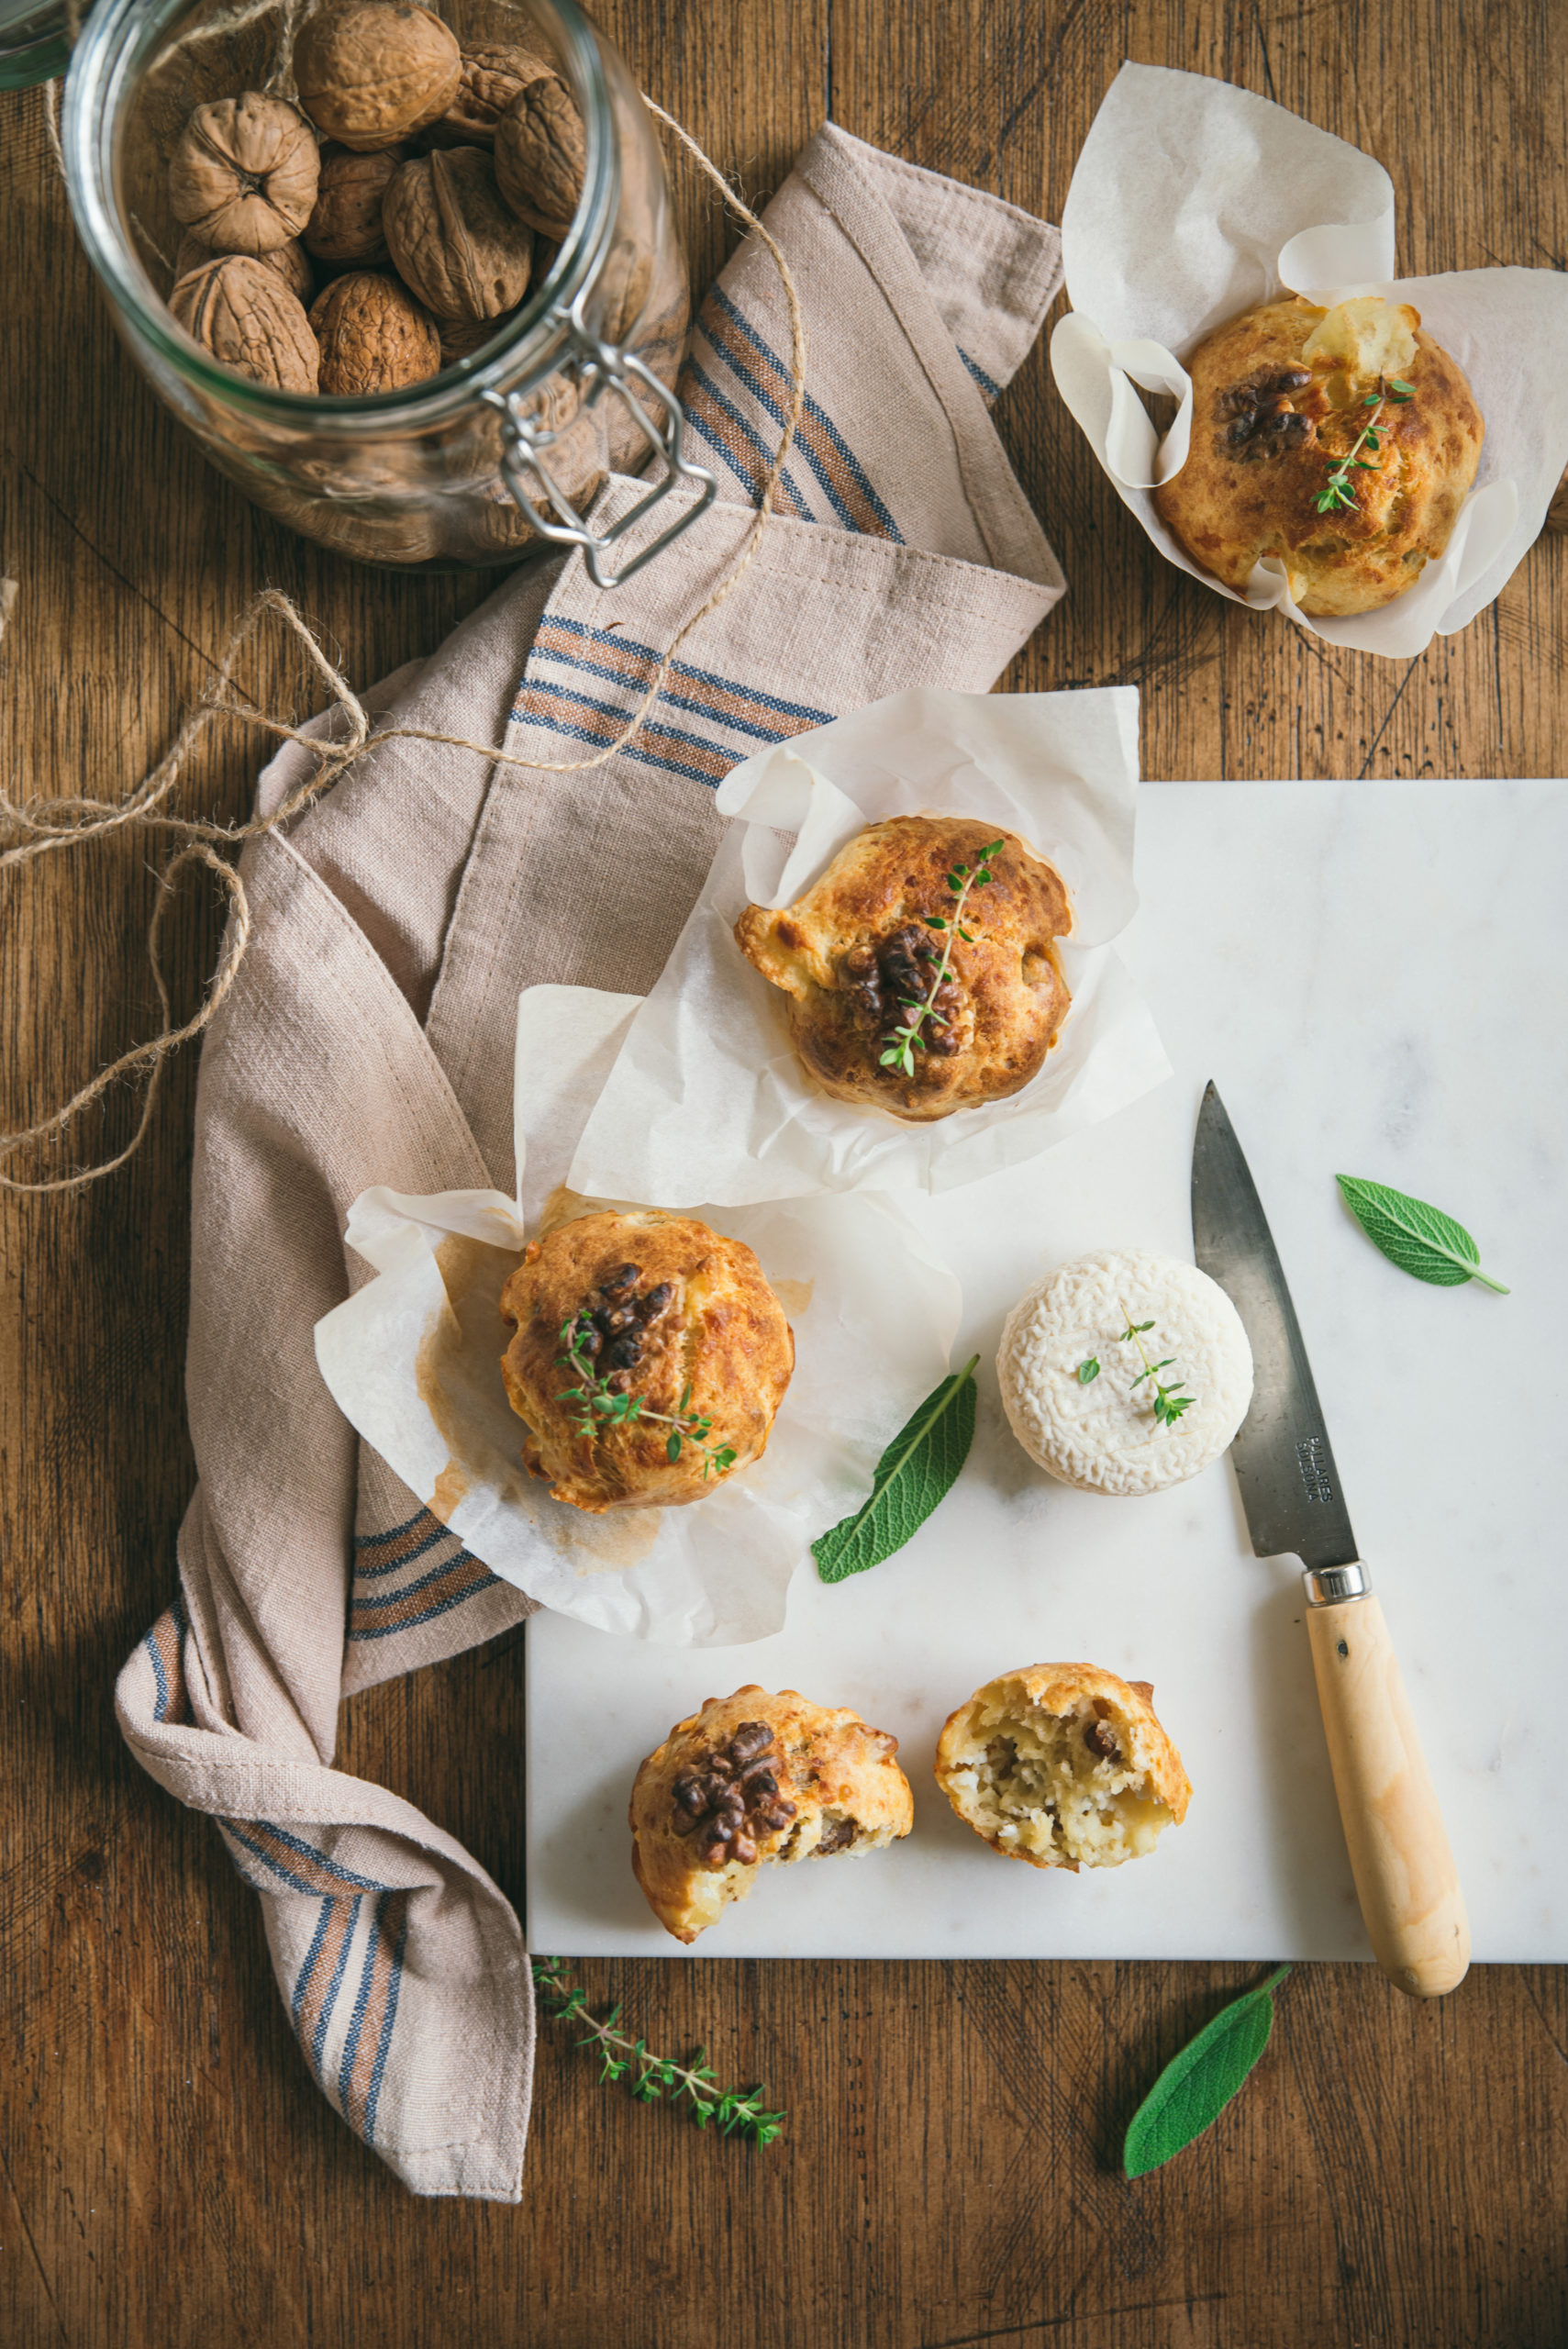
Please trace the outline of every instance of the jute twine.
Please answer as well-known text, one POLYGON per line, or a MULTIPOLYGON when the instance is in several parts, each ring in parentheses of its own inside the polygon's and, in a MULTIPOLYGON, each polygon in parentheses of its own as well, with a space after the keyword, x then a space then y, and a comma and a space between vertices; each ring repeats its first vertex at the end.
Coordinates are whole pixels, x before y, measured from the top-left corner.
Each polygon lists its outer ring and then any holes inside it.
MULTIPOLYGON (((778 272, 789 310, 792 389, 780 443, 767 471, 755 517, 720 582, 674 633, 633 713, 612 742, 588 758, 547 763, 461 736, 404 725, 373 731, 363 706, 291 600, 276 589, 260 593, 234 628, 211 685, 163 757, 126 796, 117 802, 81 797, 16 803, 0 785, 0 833, 12 841, 0 853, 0 872, 121 831, 165 833, 180 844, 160 873, 147 943, 163 1023, 158 1034, 119 1056, 51 1114, 30 1127, 0 1136, 0 1162, 63 1132, 117 1081, 146 1072, 146 1086, 136 1128, 126 1146, 108 1161, 49 1180, 24 1181, 0 1171, 0 1189, 21 1195, 80 1191, 126 1164, 146 1135, 168 1060, 209 1027, 234 985, 250 940, 251 914, 241 874, 220 852, 283 829, 373 748, 401 739, 466 750, 497 764, 557 774, 593 769, 612 760, 639 733, 662 689, 680 646, 736 590, 758 553, 805 403, 806 332, 797 284, 779 245, 689 133, 660 106, 645 98, 649 110, 713 182, 728 206, 759 237, 778 272), (228 826, 173 813, 170 802, 192 754, 212 724, 231 718, 303 747, 315 762, 311 774, 271 816, 228 826), (234 686, 234 669, 248 640, 267 619, 276 619, 297 639, 346 721, 339 740, 323 741, 258 708, 234 686), (198 1010, 176 1026, 161 961, 162 927, 178 876, 197 863, 211 871, 228 896, 228 918, 218 963, 198 1010)), ((55 133, 52 84, 47 100, 51 140, 55 133)))

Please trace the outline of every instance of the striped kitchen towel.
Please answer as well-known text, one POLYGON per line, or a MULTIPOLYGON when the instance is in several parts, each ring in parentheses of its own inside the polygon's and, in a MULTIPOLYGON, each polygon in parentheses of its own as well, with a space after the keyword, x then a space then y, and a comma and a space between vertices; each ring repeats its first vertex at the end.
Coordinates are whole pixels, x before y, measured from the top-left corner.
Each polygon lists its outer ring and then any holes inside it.
MULTIPOLYGON (((196 1108, 188 1408, 199 1481, 179 1538, 180 1597, 127 1662, 117 1690, 122 1730, 146 1768, 180 1800, 214 1814, 233 1865, 260 1896, 277 1978, 306 2067, 348 2122, 415 2191, 518 2199, 531 2083, 534 2013, 528 1962, 507 1891, 408 1802, 331 1766, 343 1698, 510 1629, 532 1603, 490 1574, 343 1421, 316 1372, 313 1325, 370 1275, 341 1237, 350 1200, 374 1183, 416 1195, 470 1186, 512 1189, 512 1041, 519 990, 543 981, 645 992, 657 975, 703 881, 720 831, 713 787, 751 752, 916 683, 984 691, 1063 591, 1062 576, 995 434, 988 406, 1030 349, 1059 282, 1056 230, 1004 204, 879 153, 829 127, 811 143, 766 217, 800 284, 810 336, 809 401, 775 514, 742 584, 689 640, 638 738, 601 767, 562 774, 399 740, 376 748, 293 827, 246 850, 251 943, 205 1046, 196 1108)), ((699 313, 680 388, 695 441, 720 481, 720 499, 624 591, 598 593, 574 558, 516 574, 438 652, 368 697, 378 716, 552 762, 613 739, 681 623, 726 572, 746 530, 788 394, 787 323, 773 263, 749 239, 699 313)), ((290 744, 260 779, 258 807, 276 807, 309 756, 290 744)), ((516 1755, 488 1756, 497 1804, 517 1802, 516 1755)), ((612 477, 596 513, 622 514, 641 487, 612 477)))

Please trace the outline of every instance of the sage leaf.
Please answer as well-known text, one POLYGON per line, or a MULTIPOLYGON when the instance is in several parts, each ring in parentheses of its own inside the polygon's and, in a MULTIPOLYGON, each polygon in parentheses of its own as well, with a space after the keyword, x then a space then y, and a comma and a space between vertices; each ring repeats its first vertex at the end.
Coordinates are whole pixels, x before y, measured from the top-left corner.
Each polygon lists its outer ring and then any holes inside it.
POLYGON ((974 1355, 958 1374, 949 1375, 922 1402, 884 1451, 875 1469, 872 1491, 861 1507, 811 1544, 820 1578, 831 1584, 876 1565, 905 1545, 947 1495, 967 1459, 974 1431, 977 1392, 973 1374, 980 1356, 974 1355))
POLYGON ((1510 1292, 1480 1269, 1476 1241, 1461 1224, 1432 1206, 1377 1182, 1340 1174, 1335 1177, 1353 1215, 1374 1245, 1401 1270, 1432 1285, 1457 1286, 1473 1278, 1499 1295, 1510 1292))
POLYGON ((1273 1989, 1292 1969, 1285 1964, 1219 2012, 1166 2066, 1129 2122, 1124 2143, 1123 2165, 1128 2178, 1143 2176, 1166 2163, 1208 2128, 1240 2088, 1268 2045, 1273 2019, 1273 1989))

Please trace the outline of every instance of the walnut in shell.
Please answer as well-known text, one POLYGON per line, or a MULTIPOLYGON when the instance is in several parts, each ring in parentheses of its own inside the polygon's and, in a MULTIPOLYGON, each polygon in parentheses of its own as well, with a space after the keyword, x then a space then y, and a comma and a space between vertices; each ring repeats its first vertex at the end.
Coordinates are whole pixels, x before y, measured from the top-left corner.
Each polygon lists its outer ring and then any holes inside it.
MULTIPOLYGON (((291 293, 306 308, 314 296, 317 279, 309 258, 299 239, 292 239, 254 258, 280 275, 291 293)), ((182 237, 174 260, 173 274, 175 283, 215 259, 213 251, 187 230, 182 237)))
POLYGON ((439 150, 406 162, 394 176, 383 206, 383 225, 393 262, 409 288, 439 317, 455 318, 496 317, 523 299, 529 281, 534 238, 502 201, 490 156, 481 148, 439 150))
POLYGON ((517 314, 514 310, 497 317, 474 319, 456 319, 439 318, 438 322, 443 368, 476 353, 508 328, 517 314))
POLYGON ((328 395, 365 395, 405 387, 423 381, 440 371, 440 348, 436 320, 395 277, 378 272, 355 272, 333 281, 317 298, 308 319, 320 348, 319 391, 328 395))
POLYGON ((422 135, 427 147, 493 146, 499 119, 515 97, 532 82, 553 72, 550 63, 517 46, 480 45, 463 51, 459 92, 445 114, 422 135))
POLYGON ((402 145, 365 153, 333 142, 322 149, 317 198, 303 236, 307 249, 327 262, 368 265, 386 260, 382 215, 383 202, 389 184, 407 156, 402 145))
POLYGON ((317 390, 319 352, 303 306, 278 273, 263 261, 239 254, 212 258, 177 281, 170 296, 170 309, 177 323, 217 360, 259 383, 292 392, 312 394, 317 390))
POLYGON ((170 165, 169 194, 173 216, 208 250, 258 256, 297 237, 308 219, 317 194, 318 162, 316 139, 297 108, 283 100, 247 91, 239 97, 203 104, 194 111, 177 144, 170 165))
POLYGON ((457 95, 462 61, 456 38, 440 17, 428 9, 389 0, 339 0, 306 19, 295 48, 294 67, 301 105, 325 136, 356 150, 374 150, 393 145, 441 117, 457 95))
POLYGON ((502 194, 517 217, 557 243, 565 239, 582 193, 585 169, 585 136, 581 117, 564 83, 553 73, 539 77, 517 93, 498 122, 495 140, 495 172, 502 194))

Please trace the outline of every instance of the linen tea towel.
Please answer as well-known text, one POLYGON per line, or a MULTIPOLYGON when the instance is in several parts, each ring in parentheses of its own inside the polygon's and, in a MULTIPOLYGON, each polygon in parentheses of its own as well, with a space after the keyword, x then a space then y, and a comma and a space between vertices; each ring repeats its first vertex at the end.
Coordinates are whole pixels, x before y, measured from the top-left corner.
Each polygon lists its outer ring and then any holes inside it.
MULTIPOLYGON (((328 2100, 415 2192, 518 2199, 533 2065, 532 1987, 517 1918, 503 1892, 458 1842, 402 1799, 331 1767, 343 1698, 492 1637, 530 1613, 532 1602, 484 1568, 339 1418, 314 1366, 313 1324, 370 1275, 341 1240, 349 1203, 373 1183, 409 1193, 513 1183, 511 1074, 517 996, 540 981, 646 991, 695 899, 720 830, 712 789, 748 752, 915 683, 985 690, 1064 589, 1059 570, 994 433, 986 405, 1029 351, 1059 281, 1056 231, 1006 205, 881 154, 829 126, 813 140, 765 216, 799 283, 810 337, 807 410, 779 505, 743 582, 684 647, 648 723, 610 763, 573 774, 505 766, 468 751, 391 740, 359 760, 292 829, 247 848, 251 944, 205 1045, 196 1110, 187 1402, 199 1481, 179 1538, 180 1597, 128 1659, 116 1694, 122 1731, 143 1765, 179 1799, 213 1814, 238 1869, 260 1894, 276 1977, 306 2063, 328 2100)), ((720 478, 720 500, 625 591, 595 592, 576 559, 517 573, 427 662, 366 698, 378 717, 555 761, 615 738, 673 632, 724 573, 746 529, 788 392, 784 310, 773 266, 754 238, 742 245, 700 313, 681 388, 692 429, 720 478)), ((310 758, 290 744, 261 777, 259 808, 278 806, 310 758)), ((612 479, 597 514, 624 512, 640 488, 612 479)))

